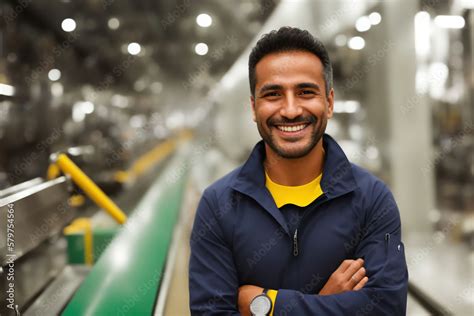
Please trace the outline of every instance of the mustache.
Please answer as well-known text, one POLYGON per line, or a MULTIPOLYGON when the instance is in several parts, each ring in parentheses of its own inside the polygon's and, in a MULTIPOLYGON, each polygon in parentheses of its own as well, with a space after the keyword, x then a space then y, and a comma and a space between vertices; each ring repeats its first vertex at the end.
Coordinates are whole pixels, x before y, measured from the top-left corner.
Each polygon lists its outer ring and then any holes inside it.
POLYGON ((267 120, 267 125, 269 126, 276 125, 297 124, 313 124, 317 122, 318 120, 316 116, 312 115, 308 116, 299 116, 293 119, 289 119, 284 117, 280 118, 274 118, 272 117, 267 120))

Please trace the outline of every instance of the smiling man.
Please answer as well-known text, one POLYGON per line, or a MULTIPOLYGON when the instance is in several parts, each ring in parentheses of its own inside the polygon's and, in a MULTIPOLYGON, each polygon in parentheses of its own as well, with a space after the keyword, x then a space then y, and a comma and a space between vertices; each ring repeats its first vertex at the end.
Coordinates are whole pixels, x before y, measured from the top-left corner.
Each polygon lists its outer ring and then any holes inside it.
POLYGON ((257 43, 249 57, 250 102, 254 121, 263 140, 257 143, 248 160, 241 166, 213 184, 205 190, 198 207, 191 237, 191 254, 189 272, 190 306, 192 315, 405 315, 408 277, 401 234, 399 211, 391 193, 381 181, 363 169, 350 163, 334 139, 324 133, 328 121, 333 115, 334 93, 332 86, 332 68, 328 54, 322 43, 308 32, 295 28, 284 27, 263 36, 257 43))

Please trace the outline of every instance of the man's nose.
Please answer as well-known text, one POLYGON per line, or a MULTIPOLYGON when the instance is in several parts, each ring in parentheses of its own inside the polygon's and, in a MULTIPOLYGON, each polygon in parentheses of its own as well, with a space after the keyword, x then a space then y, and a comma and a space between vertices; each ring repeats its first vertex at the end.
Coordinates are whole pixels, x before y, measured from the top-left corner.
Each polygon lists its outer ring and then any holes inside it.
POLYGON ((294 96, 290 94, 284 99, 280 111, 280 115, 289 119, 293 119, 303 114, 303 109, 299 106, 298 102, 294 96))

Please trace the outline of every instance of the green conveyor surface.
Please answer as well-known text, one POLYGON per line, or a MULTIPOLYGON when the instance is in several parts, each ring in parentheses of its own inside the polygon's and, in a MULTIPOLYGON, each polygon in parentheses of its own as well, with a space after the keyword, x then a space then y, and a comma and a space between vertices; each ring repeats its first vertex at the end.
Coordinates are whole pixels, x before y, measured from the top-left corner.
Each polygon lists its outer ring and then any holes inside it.
POLYGON ((185 170, 185 157, 177 153, 172 159, 164 171, 150 188, 129 218, 125 226, 121 228, 116 237, 102 255, 63 312, 63 316, 94 315, 152 315, 169 248, 174 228, 177 222, 181 205, 186 176, 185 172, 179 172, 185 170))

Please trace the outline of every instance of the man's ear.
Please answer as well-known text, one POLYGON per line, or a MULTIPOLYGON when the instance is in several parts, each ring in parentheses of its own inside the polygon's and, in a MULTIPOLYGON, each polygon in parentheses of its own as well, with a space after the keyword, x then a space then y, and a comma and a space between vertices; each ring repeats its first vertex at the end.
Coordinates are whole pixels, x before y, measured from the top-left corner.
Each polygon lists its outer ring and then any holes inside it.
POLYGON ((334 109, 334 91, 332 87, 331 89, 328 96, 327 97, 328 107, 328 111, 327 116, 328 118, 332 118, 334 109))
POLYGON ((252 114, 252 118, 254 122, 256 122, 256 118, 255 105, 255 98, 252 94, 250 97, 250 98, 252 114))

